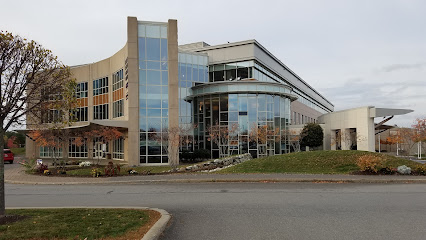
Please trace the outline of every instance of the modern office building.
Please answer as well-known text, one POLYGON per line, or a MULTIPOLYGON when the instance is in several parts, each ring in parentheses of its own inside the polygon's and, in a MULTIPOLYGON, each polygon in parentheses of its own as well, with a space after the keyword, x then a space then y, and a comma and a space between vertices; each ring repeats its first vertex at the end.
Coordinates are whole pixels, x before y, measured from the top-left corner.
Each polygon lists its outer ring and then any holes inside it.
MULTIPOLYGON (((182 142, 181 149, 207 149, 211 151, 212 157, 249 152, 254 156, 288 153, 289 149, 285 132, 290 124, 302 124, 316 121, 320 115, 333 112, 335 106, 297 75, 259 43, 255 40, 251 40, 212 46, 204 42, 178 45, 178 34, 177 21, 159 22, 138 21, 135 17, 128 17, 127 30, 127 41, 124 47, 111 57, 95 63, 73 66, 71 70, 78 83, 77 94, 80 104, 76 122, 69 129, 79 128, 86 129, 100 125, 115 127, 124 134, 122 138, 106 143, 99 138, 76 147, 71 140, 58 150, 63 158, 83 159, 88 158, 110 158, 130 165, 151 164, 170 164, 169 159, 170 154, 178 155, 178 151, 167 152, 164 141, 158 141, 158 137, 161 133, 174 128, 189 129, 185 136, 186 140, 182 142), (225 143, 216 143, 210 138, 211 126, 217 126, 216 130, 228 129, 230 139, 225 143), (253 141, 252 132, 265 127, 265 141, 253 141), (222 144, 226 144, 226 151, 220 151, 222 144), (235 131, 230 130, 236 126, 235 131)), ((53 154, 51 148, 36 145, 31 139, 27 138, 27 157, 51 158, 53 154)))

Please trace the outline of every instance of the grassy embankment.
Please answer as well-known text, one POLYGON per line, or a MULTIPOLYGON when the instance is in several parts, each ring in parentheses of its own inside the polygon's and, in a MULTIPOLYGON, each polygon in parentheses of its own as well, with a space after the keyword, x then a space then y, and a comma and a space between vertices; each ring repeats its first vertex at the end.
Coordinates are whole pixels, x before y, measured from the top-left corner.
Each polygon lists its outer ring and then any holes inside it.
POLYGON ((15 156, 25 155, 25 148, 12 148, 11 150, 15 156))
POLYGON ((149 229, 161 216, 158 212, 146 210, 124 209, 29 209, 7 210, 6 215, 21 215, 27 217, 17 222, 0 225, 0 240, 22 239, 101 239, 141 239, 149 229))
POLYGON ((320 174, 348 174, 360 170, 356 163, 356 161, 361 155, 370 154, 376 155, 385 160, 385 166, 392 168, 396 168, 401 165, 405 165, 410 167, 413 169, 420 164, 409 160, 402 159, 384 154, 360 151, 313 151, 309 152, 302 152, 271 156, 252 160, 217 172, 218 173, 297 173, 320 174))

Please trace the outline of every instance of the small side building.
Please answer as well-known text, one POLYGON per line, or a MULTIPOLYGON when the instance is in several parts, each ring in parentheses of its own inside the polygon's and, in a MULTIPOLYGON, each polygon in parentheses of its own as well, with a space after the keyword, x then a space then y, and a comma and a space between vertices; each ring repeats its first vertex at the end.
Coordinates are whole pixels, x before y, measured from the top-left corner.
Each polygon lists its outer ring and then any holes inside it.
POLYGON ((413 112, 413 110, 403 109, 377 108, 373 106, 366 106, 362 107, 327 113, 318 118, 318 122, 323 128, 324 132, 323 149, 326 150, 360 150, 374 152, 375 150, 375 135, 392 128, 384 124, 396 115, 401 115, 413 112), (381 120, 375 124, 375 119, 381 120))

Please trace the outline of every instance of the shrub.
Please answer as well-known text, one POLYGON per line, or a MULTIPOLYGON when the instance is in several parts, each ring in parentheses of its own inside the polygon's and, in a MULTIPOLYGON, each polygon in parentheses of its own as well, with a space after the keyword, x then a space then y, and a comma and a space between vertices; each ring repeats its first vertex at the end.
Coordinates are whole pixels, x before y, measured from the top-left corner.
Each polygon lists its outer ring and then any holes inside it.
POLYGON ((378 172, 378 173, 386 175, 391 175, 396 173, 396 169, 388 167, 385 167, 381 168, 378 172))
POLYGON ((404 175, 408 175, 411 174, 411 168, 406 166, 407 165, 401 165, 403 166, 398 166, 397 170, 398 172, 399 173, 404 175))
POLYGON ((102 173, 100 169, 98 168, 93 168, 91 171, 92 178, 93 177, 100 177, 102 173))
POLYGON ((119 174, 121 169, 120 170, 120 165, 118 164, 114 164, 111 160, 105 168, 105 175, 108 176, 115 176, 119 174))
POLYGON ((48 166, 44 164, 39 164, 41 165, 37 165, 37 172, 40 173, 44 173, 45 170, 48 170, 48 166))
POLYGON ((44 170, 43 174, 46 175, 50 175, 51 174, 50 170, 44 170))
POLYGON ((31 159, 27 161, 25 161, 25 160, 19 163, 25 168, 26 168, 25 172, 31 172, 31 173, 35 171, 36 167, 36 159, 31 159))
POLYGON ((322 127, 319 124, 315 123, 309 123, 304 126, 304 127, 300 135, 303 136, 303 137, 300 144, 304 147, 308 146, 311 147, 317 147, 322 145, 323 143, 323 139, 324 135, 322 127))
POLYGON ((420 165, 416 167, 415 172, 420 175, 426 175, 426 166, 424 165, 420 165))
POLYGON ((183 149, 185 150, 182 150, 180 154, 180 158, 184 161, 187 161, 188 162, 193 160, 193 155, 189 150, 183 149))
POLYGON ((89 167, 93 164, 89 161, 84 161, 80 163, 79 162, 79 167, 89 167))
POLYGON ((206 149, 198 149, 194 150, 194 158, 197 159, 202 159, 202 160, 206 159, 210 159, 210 151, 206 149))
POLYGON ((362 155, 357 159, 356 163, 362 172, 372 172, 376 173, 381 169, 385 167, 383 165, 385 160, 379 156, 371 155, 362 155))
POLYGON ((206 159, 210 159, 210 151, 206 149, 197 149, 192 152, 191 152, 188 150, 182 150, 181 154, 180 152, 180 157, 183 162, 198 162, 206 159))

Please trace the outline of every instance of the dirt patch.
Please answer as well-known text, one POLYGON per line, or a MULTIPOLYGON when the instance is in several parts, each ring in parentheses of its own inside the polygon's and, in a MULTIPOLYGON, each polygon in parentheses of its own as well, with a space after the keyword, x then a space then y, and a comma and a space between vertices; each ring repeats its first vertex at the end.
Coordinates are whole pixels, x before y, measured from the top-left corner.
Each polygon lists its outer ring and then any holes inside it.
POLYGON ((0 225, 5 225, 19 221, 28 218, 28 216, 12 215, 7 215, 0 217, 0 225))

